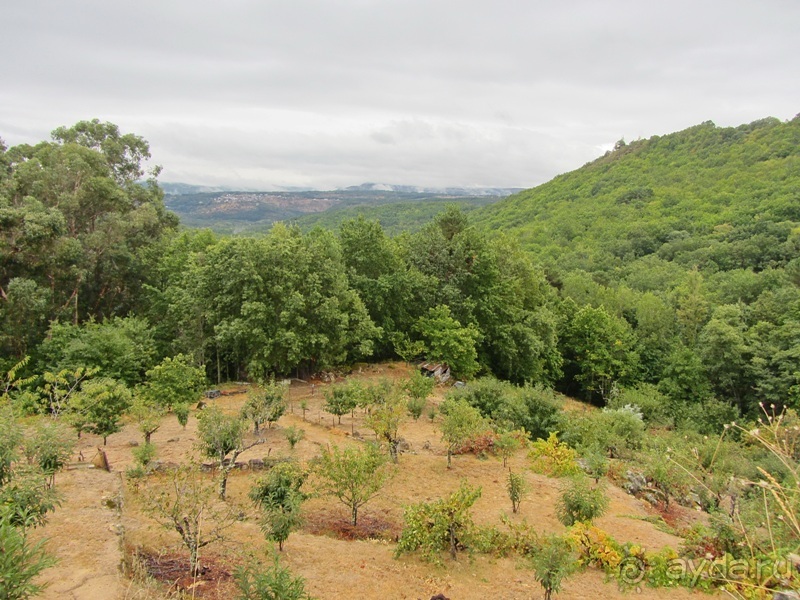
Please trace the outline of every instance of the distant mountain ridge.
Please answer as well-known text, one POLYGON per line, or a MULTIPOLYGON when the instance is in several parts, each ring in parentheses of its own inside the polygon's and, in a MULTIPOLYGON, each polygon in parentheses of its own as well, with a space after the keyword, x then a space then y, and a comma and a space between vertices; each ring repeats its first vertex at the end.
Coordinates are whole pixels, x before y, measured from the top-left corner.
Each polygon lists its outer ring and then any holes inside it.
POLYGON ((265 231, 276 221, 292 221, 301 226, 337 226, 342 220, 364 214, 382 221, 390 230, 399 227, 417 228, 452 202, 466 210, 485 205, 519 190, 519 188, 429 188, 368 183, 339 190, 324 191, 304 190, 280 191, 255 191, 212 189, 180 183, 163 183, 166 207, 179 216, 183 225, 191 227, 207 227, 222 233, 239 233, 265 231), (312 216, 319 217, 311 220, 303 218, 312 216), (328 217, 329 211, 337 214, 328 217))

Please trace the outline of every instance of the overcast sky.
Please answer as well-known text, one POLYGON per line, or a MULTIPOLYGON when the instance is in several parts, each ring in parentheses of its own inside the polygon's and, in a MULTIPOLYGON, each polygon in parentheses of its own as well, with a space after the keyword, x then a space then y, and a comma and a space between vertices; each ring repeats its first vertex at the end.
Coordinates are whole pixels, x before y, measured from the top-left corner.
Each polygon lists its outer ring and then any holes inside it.
POLYGON ((800 110, 800 0, 559 0, 242 0, 74 1, 0 0, 0 31, 5 55, 0 63, 0 136, 10 145, 48 140, 51 129, 96 117, 149 140, 154 163, 164 166, 161 181, 266 189, 287 185, 327 189, 371 181, 396 184, 531 187, 595 158, 617 141, 664 134, 710 120, 723 127, 772 116, 788 121, 800 110))

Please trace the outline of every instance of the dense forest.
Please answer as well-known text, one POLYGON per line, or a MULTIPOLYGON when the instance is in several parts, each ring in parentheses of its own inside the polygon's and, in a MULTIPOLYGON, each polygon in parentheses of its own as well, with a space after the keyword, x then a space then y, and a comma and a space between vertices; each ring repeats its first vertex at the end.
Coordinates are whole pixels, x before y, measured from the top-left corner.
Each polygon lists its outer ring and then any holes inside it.
MULTIPOLYGON (((613 151, 546 184, 466 213, 454 205, 428 219, 430 206, 401 215, 405 230, 395 235, 362 215, 335 221, 333 229, 278 223, 263 235, 231 237, 203 229, 185 229, 166 207, 146 140, 96 120, 54 130, 51 141, 8 148, 0 141, 0 423, 12 441, 0 448, 0 503, 22 512, 0 513, 0 525, 18 527, 27 517, 13 485, 21 435, 15 419, 35 415, 63 416, 74 428, 106 437, 120 430, 122 413, 128 413, 145 437, 145 449, 167 412, 174 412, 185 428, 190 404, 208 382, 253 381, 279 399, 275 378, 308 378, 323 371, 344 372, 360 364, 388 360, 445 362, 465 385, 450 391, 436 414, 448 454, 493 451, 507 458, 525 442, 536 469, 552 477, 586 471, 598 482, 614 459, 635 467, 668 511, 670 497, 715 515, 712 531, 701 525, 685 534, 699 555, 713 547, 718 556, 777 556, 777 549, 798 551, 799 525, 797 410, 800 406, 800 117, 788 122, 766 119, 736 128, 720 128, 708 122, 674 134, 617 145, 613 151), (561 411, 556 391, 604 409, 569 415, 561 411), (763 514, 783 516, 764 531, 763 514)), ((366 420, 397 462, 398 430, 417 381, 410 379, 402 390, 341 386, 326 399, 325 410, 339 417, 365 407, 366 420)), ((254 392, 233 427, 240 439, 207 451, 224 474, 220 497, 259 396, 254 392)), ((436 506, 422 504, 409 511, 397 553, 418 551, 423 543, 412 532, 436 506)), ((474 549, 505 539, 506 550, 545 556, 522 545, 522 528, 504 538, 496 532, 472 539, 474 549)), ((481 493, 464 486, 448 500, 465 512, 481 493)), ((334 449, 314 459, 323 478, 343 456, 334 449)), ((226 418, 208 409, 200 416, 199 437, 226 418)), ((407 407, 419 419, 431 388, 407 407)), ((509 471, 509 494, 519 497, 524 487, 509 471)), ((580 505, 598 491, 579 486, 574 493, 580 505)), ((255 416, 255 430, 284 414, 255 416)), ((369 449, 372 473, 379 471, 383 460, 369 449)), ((622 557, 636 546, 613 546, 622 557)), ((584 519, 562 519, 570 528, 584 519)), ((40 518, 55 505, 40 505, 40 518)), ((292 483, 297 494, 305 476, 292 483)))
POLYGON ((449 362, 462 379, 488 373, 515 383, 542 383, 602 404, 621 390, 646 384, 679 415, 729 415, 726 405, 752 415, 760 402, 796 406, 800 395, 800 211, 800 121, 764 120, 736 128, 719 128, 708 122, 675 134, 624 144, 585 167, 471 214, 474 224, 454 206, 414 233, 390 237, 378 223, 359 217, 342 222, 335 231, 279 225, 260 238, 231 238, 200 230, 177 231, 177 220, 166 210, 154 173, 143 183, 147 142, 110 124, 87 122, 54 131, 52 141, 3 149, 0 206, 2 233, 0 286, 3 360, 7 366, 31 355, 30 370, 37 373, 95 366, 133 386, 162 358, 183 352, 205 368, 211 381, 278 374, 306 374, 360 361, 397 357, 449 362))

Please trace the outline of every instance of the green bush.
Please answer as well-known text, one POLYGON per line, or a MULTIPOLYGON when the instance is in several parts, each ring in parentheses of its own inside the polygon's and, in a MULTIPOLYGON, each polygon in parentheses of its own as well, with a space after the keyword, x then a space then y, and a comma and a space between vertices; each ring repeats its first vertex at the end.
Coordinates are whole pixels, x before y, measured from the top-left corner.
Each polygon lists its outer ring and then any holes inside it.
POLYGON ((528 559, 529 565, 533 569, 535 578, 541 585, 545 591, 545 600, 551 600, 553 593, 559 592, 564 579, 576 570, 578 565, 576 559, 568 541, 558 536, 548 536, 539 540, 528 559))
POLYGON ((618 458, 632 450, 640 448, 645 436, 645 428, 641 413, 633 407, 624 407, 619 409, 605 409, 577 415, 573 413, 561 415, 560 426, 562 433, 562 439, 572 447, 584 451, 596 450, 618 458))
POLYGON ((637 407, 647 425, 658 427, 667 427, 673 424, 674 420, 669 410, 670 401, 665 395, 661 393, 655 385, 643 383, 631 388, 622 390, 608 402, 608 409, 622 409, 629 406, 637 407))
POLYGON ((470 548, 475 529, 470 512, 471 507, 481 494, 481 487, 472 487, 462 481, 460 488, 448 497, 428 503, 423 502, 406 507, 404 518, 405 524, 396 549, 396 556, 410 552, 420 551, 424 559, 439 564, 441 552, 448 551, 454 560, 458 551, 470 548))
POLYGON ((311 600, 311 596, 305 591, 305 582, 303 578, 293 576, 287 567, 280 566, 279 556, 275 555, 271 566, 265 569, 262 565, 255 561, 251 561, 244 565, 239 566, 236 571, 234 577, 240 593, 237 600, 311 600))
POLYGON ((54 559, 45 553, 44 546, 46 540, 41 540, 35 543, 31 543, 27 536, 25 527, 13 524, 17 514, 5 507, 0 507, 0 598, 8 600, 23 600, 37 595, 43 590, 44 586, 33 582, 42 571, 55 563, 54 559))
POLYGON ((609 500, 602 486, 591 487, 585 477, 576 477, 564 488, 556 506, 556 513, 558 518, 564 525, 569 527, 578 522, 589 523, 598 517, 602 516, 608 508, 609 500))
POLYGON ((155 445, 148 442, 137 447, 132 450, 132 454, 137 464, 138 465, 146 469, 149 464, 154 460, 157 452, 155 445))
POLYGON ((544 438, 555 429, 558 421, 559 405, 554 391, 539 385, 521 387, 490 377, 485 377, 476 380, 463 387, 450 392, 451 397, 464 400, 477 409, 486 417, 490 417, 501 427, 507 429, 524 429, 529 432, 532 438, 544 438))

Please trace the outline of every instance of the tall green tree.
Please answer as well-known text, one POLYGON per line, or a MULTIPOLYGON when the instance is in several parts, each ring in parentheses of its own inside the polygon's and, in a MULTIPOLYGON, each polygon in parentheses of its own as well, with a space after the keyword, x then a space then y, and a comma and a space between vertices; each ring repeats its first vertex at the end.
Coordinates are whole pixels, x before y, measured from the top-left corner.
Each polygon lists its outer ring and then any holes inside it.
POLYGON ((368 445, 361 448, 353 447, 341 448, 335 445, 323 449, 321 453, 314 461, 314 472, 318 479, 320 492, 334 497, 350 509, 350 521, 353 526, 357 525, 359 510, 379 493, 386 482, 392 475, 392 471, 387 468, 387 459, 376 447, 368 445))

